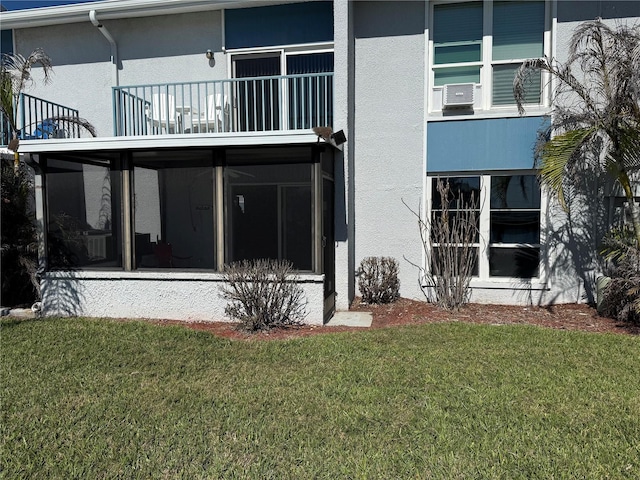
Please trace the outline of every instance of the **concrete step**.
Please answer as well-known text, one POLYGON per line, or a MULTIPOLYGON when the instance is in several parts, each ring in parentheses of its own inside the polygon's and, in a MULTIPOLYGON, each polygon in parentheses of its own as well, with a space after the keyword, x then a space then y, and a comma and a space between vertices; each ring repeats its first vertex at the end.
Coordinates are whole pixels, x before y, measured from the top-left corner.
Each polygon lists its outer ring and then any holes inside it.
POLYGON ((371 327, 373 315, 369 312, 340 311, 337 311, 331 319, 325 324, 328 326, 339 326, 362 327, 364 328, 371 327))

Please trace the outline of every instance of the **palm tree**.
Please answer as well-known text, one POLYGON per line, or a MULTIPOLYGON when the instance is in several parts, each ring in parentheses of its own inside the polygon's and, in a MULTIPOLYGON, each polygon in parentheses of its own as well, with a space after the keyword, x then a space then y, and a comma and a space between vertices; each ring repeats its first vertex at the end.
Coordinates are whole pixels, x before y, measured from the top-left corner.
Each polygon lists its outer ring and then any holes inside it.
MULTIPOLYGON (((35 66, 42 67, 43 80, 46 85, 50 82, 52 71, 52 61, 42 48, 37 48, 26 58, 20 54, 3 54, 0 64, 0 112, 11 130, 11 139, 8 145, 8 149, 14 152, 15 167, 17 172, 19 160, 18 150, 19 144, 19 137, 17 102, 18 96, 35 83, 30 70, 35 66)), ((79 126, 89 132, 92 136, 96 136, 95 128, 86 119, 70 116, 52 116, 49 120, 66 122, 79 126)))
MULTIPOLYGON (((31 71, 34 66, 41 66, 45 85, 50 82, 52 67, 51 58, 41 49, 36 49, 26 58, 19 54, 3 54, 0 64, 0 110, 2 121, 11 131, 11 139, 8 143, 8 149, 14 152, 14 164, 13 169, 3 162, 1 166, 2 194, 2 227, 1 252, 2 270, 1 293, 4 300, 8 298, 15 303, 22 303, 39 297, 39 287, 37 267, 37 236, 33 214, 33 186, 32 177, 25 164, 21 164, 18 152, 19 142, 18 113, 18 96, 31 86, 34 82, 31 71)), ((92 136, 96 135, 95 129, 86 119, 70 116, 52 116, 48 120, 64 122, 68 124, 77 125, 89 132, 92 136)))
POLYGON ((632 177, 640 168, 640 27, 622 25, 612 28, 598 19, 580 24, 571 38, 566 62, 559 64, 553 59, 545 58, 525 61, 516 74, 513 88, 519 111, 523 113, 526 87, 531 76, 546 72, 557 80, 557 87, 554 93, 552 123, 550 129, 554 136, 539 146, 540 178, 557 196, 561 205, 566 209, 565 190, 575 175, 579 175, 594 160, 589 153, 594 146, 601 146, 604 150, 604 161, 596 160, 622 188, 628 202, 637 246, 640 246, 640 206, 634 201, 632 177))

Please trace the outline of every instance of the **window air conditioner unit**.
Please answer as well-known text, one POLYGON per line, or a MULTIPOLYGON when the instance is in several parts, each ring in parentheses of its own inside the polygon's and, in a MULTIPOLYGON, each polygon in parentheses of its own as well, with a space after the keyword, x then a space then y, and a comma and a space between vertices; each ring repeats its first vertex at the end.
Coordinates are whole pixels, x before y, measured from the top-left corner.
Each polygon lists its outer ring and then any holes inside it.
POLYGON ((466 83, 464 84, 448 84, 444 85, 443 106, 445 108, 473 107, 474 101, 475 83, 466 83))

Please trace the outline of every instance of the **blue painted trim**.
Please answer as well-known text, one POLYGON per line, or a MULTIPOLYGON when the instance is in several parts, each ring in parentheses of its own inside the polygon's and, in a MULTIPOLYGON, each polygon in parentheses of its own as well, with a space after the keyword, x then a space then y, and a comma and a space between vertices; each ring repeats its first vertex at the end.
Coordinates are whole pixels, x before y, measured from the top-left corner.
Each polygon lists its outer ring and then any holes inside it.
POLYGON ((225 40, 227 49, 245 48, 333 41, 333 3, 329 1, 320 1, 294 4, 277 5, 244 9, 231 9, 225 10, 225 40))
POLYGON ((441 172, 528 169, 534 168, 534 150, 539 132, 544 131, 549 125, 549 118, 544 116, 526 117, 432 122, 427 124, 427 172, 432 173, 441 172))
POLYGON ((9 54, 13 53, 13 30, 2 30, 0 33, 0 53, 5 54, 9 54))

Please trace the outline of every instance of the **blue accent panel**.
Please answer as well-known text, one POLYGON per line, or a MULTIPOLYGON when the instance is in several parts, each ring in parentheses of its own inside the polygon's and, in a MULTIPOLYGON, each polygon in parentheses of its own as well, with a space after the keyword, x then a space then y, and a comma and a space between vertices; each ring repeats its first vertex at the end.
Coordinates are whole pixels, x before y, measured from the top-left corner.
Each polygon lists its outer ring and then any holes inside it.
POLYGON ((2 30, 0 34, 0 52, 3 54, 8 54, 13 53, 13 45, 12 30, 2 30))
POLYGON ((244 9, 231 9, 225 10, 225 40, 227 49, 256 47, 318 42, 328 42, 333 41, 333 3, 329 1, 321 1, 293 4, 277 5, 244 9))
POLYGON ((544 131, 549 125, 548 117, 541 116, 537 117, 526 117, 491 119, 450 121, 430 122, 427 126, 427 169, 428 173, 443 172, 500 170, 511 169, 530 169, 534 167, 534 150, 539 132, 544 131))

